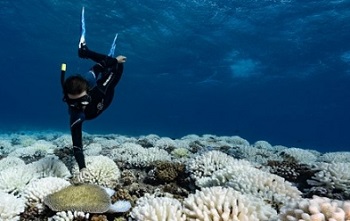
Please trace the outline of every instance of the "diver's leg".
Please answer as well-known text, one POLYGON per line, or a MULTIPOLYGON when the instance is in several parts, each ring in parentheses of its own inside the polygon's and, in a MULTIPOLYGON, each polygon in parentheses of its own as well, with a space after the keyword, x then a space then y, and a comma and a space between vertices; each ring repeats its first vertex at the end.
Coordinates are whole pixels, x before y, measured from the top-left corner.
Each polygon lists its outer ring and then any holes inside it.
POLYGON ((111 103, 113 99, 114 95, 114 90, 121 78, 123 71, 123 65, 124 64, 120 63, 111 68, 108 73, 107 73, 103 76, 97 81, 97 86, 99 89, 104 95, 105 96, 104 101, 103 109, 105 110, 111 103))
POLYGON ((80 46, 78 50, 78 56, 81 58, 90 59, 97 63, 99 63, 105 60, 109 56, 102 54, 89 50, 85 43, 80 46))
POLYGON ((86 40, 85 36, 86 34, 85 19, 85 15, 84 17, 85 11, 83 6, 81 14, 81 35, 79 40, 78 49, 78 56, 81 58, 91 59, 97 63, 101 62, 102 60, 106 59, 107 55, 100 54, 93 51, 89 50, 86 44, 86 40))

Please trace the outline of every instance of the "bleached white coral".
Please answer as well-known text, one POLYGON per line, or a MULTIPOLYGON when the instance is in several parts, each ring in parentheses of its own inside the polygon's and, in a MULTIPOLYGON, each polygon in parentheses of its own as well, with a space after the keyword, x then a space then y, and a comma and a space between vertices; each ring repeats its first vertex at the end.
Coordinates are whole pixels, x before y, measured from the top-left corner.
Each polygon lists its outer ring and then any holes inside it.
POLYGON ((90 214, 88 213, 81 212, 77 211, 71 212, 73 211, 60 211, 62 212, 58 212, 52 217, 48 218, 48 221, 65 221, 82 220, 89 220, 89 218, 90 214))
POLYGON ((158 135, 154 134, 150 134, 145 136, 140 136, 138 139, 138 141, 145 141, 149 143, 154 147, 158 139, 159 141, 160 137, 158 135))
POLYGON ((16 136, 12 139, 15 144, 19 146, 25 147, 33 145, 36 141, 36 138, 34 136, 26 134, 21 134, 23 135, 18 135, 16 136))
MULTIPOLYGON (((207 171, 207 176, 196 177, 196 185, 200 187, 223 186, 231 187, 240 192, 253 195, 271 201, 282 203, 288 200, 300 198, 300 191, 290 183, 283 178, 276 175, 265 172, 255 168, 248 161, 231 159, 227 156, 224 160, 227 164, 222 163, 213 165, 223 165, 207 171)), ((207 158, 203 158, 201 161, 197 161, 200 166, 203 161, 207 161, 207 158)))
POLYGON ((203 136, 196 139, 191 140, 197 142, 198 142, 203 146, 209 147, 207 146, 209 146, 213 148, 219 148, 224 146, 231 147, 235 147, 249 146, 249 142, 246 140, 238 136, 218 136, 207 134, 203 135, 203 136))
POLYGON ((55 145, 50 142, 43 140, 39 140, 29 146, 24 147, 20 147, 20 146, 10 153, 9 156, 22 157, 34 157, 44 156, 48 154, 54 154, 54 149, 58 148, 55 145))
POLYGON ((260 140, 261 141, 256 141, 253 145, 253 147, 259 149, 272 150, 274 149, 271 144, 266 141, 260 140))
POLYGON ((192 178, 196 180, 198 180, 204 177, 210 177, 212 174, 214 172, 225 168, 232 164, 238 164, 236 163, 250 165, 250 163, 246 161, 243 161, 237 160, 230 156, 222 152, 213 150, 215 151, 210 151, 200 155, 189 161, 188 161, 187 165, 187 169, 190 173, 192 178))
POLYGON ((157 221, 168 220, 185 221, 186 219, 182 212, 182 208, 181 203, 177 200, 172 198, 166 197, 158 197, 152 198, 146 197, 142 197, 137 201, 136 205, 132 210, 130 214, 133 219, 140 220, 152 220, 157 221))
POLYGON ((93 139, 93 143, 97 143, 101 145, 104 148, 112 148, 117 146, 121 144, 121 142, 117 139, 108 139, 100 137, 96 137, 94 138, 93 139))
POLYGON ((236 191, 231 188, 215 187, 203 188, 201 191, 197 190, 195 194, 190 194, 183 202, 184 207, 183 211, 187 218, 186 220, 202 220, 241 221, 270 221, 275 219, 277 215, 276 211, 266 204, 261 199, 243 195, 237 191, 236 191))
POLYGON ((8 154, 14 150, 16 148, 12 145, 11 140, 7 139, 6 139, 0 139, 0 155, 8 154))
POLYGON ((88 144, 88 145, 84 147, 84 151, 85 155, 91 156, 95 156, 100 155, 100 153, 102 150, 102 145, 98 143, 92 143, 88 144))
POLYGON ((335 162, 331 163, 320 163, 316 164, 316 169, 322 170, 315 174, 312 178, 307 181, 310 185, 319 186, 324 186, 331 189, 338 189, 346 191, 349 191, 350 187, 350 163, 338 163, 335 162))
MULTIPOLYGON (((86 159, 86 165, 89 171, 89 175, 88 177, 84 177, 84 182, 89 183, 95 184, 106 187, 113 188, 117 185, 118 179, 120 178, 121 174, 119 169, 115 162, 111 159, 105 156, 100 155, 98 156, 86 156, 85 161, 86 159)), ((77 164, 73 168, 73 175, 75 176, 79 176, 79 169, 77 164)))
POLYGON ((11 194, 6 193, 2 191, 0 191, 0 220, 7 221, 16 221, 20 220, 20 213, 24 212, 25 208, 25 203, 23 199, 15 196, 11 194))
POLYGON ((315 196, 311 199, 303 199, 299 201, 295 201, 291 202, 282 208, 279 217, 279 221, 320 221, 324 220, 335 221, 346 221, 350 220, 350 201, 346 201, 334 200, 324 197, 315 196))
POLYGON ((159 139, 155 142, 154 147, 156 147, 162 149, 174 148, 177 147, 177 143, 172 139, 167 137, 163 137, 159 139))
POLYGON ((307 150, 299 148, 286 148, 288 149, 284 149, 281 153, 284 155, 286 155, 292 157, 296 160, 301 163, 310 164, 316 161, 318 157, 317 153, 314 151, 307 150))
POLYGON ((55 145, 60 148, 68 147, 72 147, 72 139, 71 135, 67 134, 63 134, 65 135, 60 136, 51 142, 55 145))
POLYGON ((248 146, 250 145, 248 141, 239 136, 224 136, 219 138, 221 138, 221 139, 225 141, 229 144, 235 146, 248 146))
POLYGON ((27 205, 31 204, 35 204, 36 206, 39 210, 40 211, 44 208, 43 203, 44 197, 45 197, 50 194, 54 193, 70 185, 71 185, 70 182, 62 178, 54 177, 46 177, 44 178, 38 179, 31 182, 25 187, 22 196, 26 201, 27 205))
POLYGON ((40 178, 47 177, 58 177, 67 179, 71 177, 71 173, 70 172, 64 163, 60 160, 59 160, 57 156, 48 156, 44 158, 43 158, 28 165, 28 166, 33 168, 33 170, 37 173, 40 178))
POLYGON ((111 155, 112 159, 119 161, 126 162, 136 167, 142 167, 147 166, 154 162, 158 160, 166 161, 170 161, 171 160, 171 156, 164 150, 157 148, 151 147, 153 148, 143 148, 141 145, 133 143, 124 143, 118 148, 111 150, 111 155))
POLYGON ((21 193, 26 185, 31 181, 35 179, 39 178, 39 174, 37 174, 33 167, 29 167, 26 165, 19 165, 11 167, 10 167, 4 170, 0 171, 0 190, 4 191, 4 192, 16 194, 21 193))
POLYGON ((318 161, 323 162, 331 163, 333 162, 344 163, 349 162, 350 156, 350 152, 331 152, 321 155, 318 159, 318 161))
POLYGON ((12 157, 8 156, 10 157, 6 157, 0 160, 0 171, 4 170, 10 167, 22 165, 25 165, 25 162, 21 159, 17 157, 12 157))
POLYGON ((244 159, 254 164, 259 164, 261 165, 266 163, 270 160, 273 160, 278 161, 283 159, 280 156, 275 153, 277 152, 267 149, 257 148, 253 146, 240 146, 239 148, 234 150, 230 151, 232 154, 236 156, 236 155, 240 158, 244 159))

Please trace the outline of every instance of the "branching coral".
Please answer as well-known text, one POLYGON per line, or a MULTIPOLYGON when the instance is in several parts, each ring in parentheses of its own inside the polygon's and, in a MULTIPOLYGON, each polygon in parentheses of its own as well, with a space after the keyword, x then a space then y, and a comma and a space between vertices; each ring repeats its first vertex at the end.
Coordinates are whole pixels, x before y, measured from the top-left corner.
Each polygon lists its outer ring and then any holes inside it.
POLYGON ((12 221, 16 221, 20 220, 20 216, 19 218, 20 213, 24 212, 25 207, 25 203, 23 199, 21 198, 15 197, 14 195, 10 194, 0 191, 0 220, 12 221))
POLYGON ((290 157, 294 158, 297 162, 306 164, 310 164, 316 161, 320 153, 316 152, 317 151, 312 151, 299 148, 287 148, 280 152, 281 155, 285 157, 290 157))
POLYGON ((172 198, 166 197, 142 197, 137 201, 137 205, 133 208, 130 214, 133 219, 140 220, 151 220, 158 221, 167 220, 186 221, 185 217, 182 213, 182 208, 181 203, 177 200, 172 198))
POLYGON ((25 147, 21 147, 17 148, 8 155, 11 156, 12 156, 24 158, 29 158, 42 157, 48 154, 53 154, 55 149, 58 147, 56 146, 50 142, 43 140, 37 140, 39 141, 35 141, 34 143, 30 145, 25 147))
POLYGON ((25 162, 21 159, 17 157, 6 157, 0 160, 0 171, 4 170, 10 167, 16 166, 25 165, 25 162))
POLYGON ((176 180, 179 175, 185 172, 185 165, 179 163, 175 163, 166 161, 155 161, 152 166, 155 167, 150 171, 149 175, 153 176, 152 177, 148 177, 148 179, 153 180, 158 183, 172 182, 176 180))
POLYGON ((46 196, 53 193, 58 191, 70 185, 70 183, 66 180, 62 178, 54 177, 47 177, 39 179, 38 179, 31 182, 26 186, 24 190, 22 195, 24 199, 26 199, 26 205, 33 204, 41 211, 43 208, 43 201, 46 196))
POLYGON ((326 153, 320 156, 318 159, 319 162, 325 162, 329 163, 336 162, 340 163, 342 162, 344 163, 349 162, 350 156, 350 152, 328 152, 330 153, 326 153))
POLYGON ((0 190, 9 193, 17 194, 22 192, 27 184, 31 181, 39 178, 40 175, 35 171, 34 167, 29 166, 25 165, 19 165, 11 167, 10 167, 1 171, 0 172, 0 190))
POLYGON ((278 205, 290 199, 300 198, 301 192, 289 182, 285 181, 282 177, 262 171, 253 167, 248 161, 231 159, 221 154, 222 158, 215 157, 216 160, 208 160, 211 158, 206 154, 202 155, 207 157, 196 158, 197 166, 194 171, 190 166, 190 173, 197 173, 199 167, 203 171, 207 172, 199 175, 208 174, 205 176, 195 176, 197 185, 201 187, 222 186, 228 186, 238 191, 260 197, 274 204, 278 205))
POLYGON ((45 177, 58 177, 62 178, 67 179, 71 177, 71 173, 62 161, 57 158, 59 157, 53 156, 46 156, 48 157, 43 158, 28 165, 28 167, 32 167, 34 171, 38 174, 38 176, 42 178, 45 177))
POLYGON ((57 212, 53 217, 48 218, 48 221, 66 221, 81 220, 81 221, 85 220, 89 220, 90 215, 91 214, 82 212, 74 211, 59 211, 61 212, 57 212))
POLYGON ((277 215, 275 210, 258 198, 248 196, 245 196, 231 188, 215 187, 203 188, 202 190, 188 196, 183 202, 184 206, 183 211, 189 221, 200 220, 211 220, 232 221, 230 220, 239 221, 269 221, 275 219, 277 215))
POLYGON ((309 166, 304 164, 297 163, 297 162, 293 160, 288 160, 290 161, 268 161, 267 163, 268 171, 272 173, 282 177, 291 182, 298 183, 298 188, 302 188, 307 186, 306 180, 311 178, 317 171, 313 169, 309 166))
POLYGON ((209 177, 211 176, 213 172, 223 169, 231 165, 250 165, 250 163, 246 161, 237 160, 226 154, 219 151, 210 151, 198 156, 195 158, 188 161, 187 165, 187 169, 190 173, 192 177, 196 180, 202 179, 204 177, 209 177))
MULTIPOLYGON (((90 176, 86 177, 84 177, 84 182, 89 183, 100 185, 106 187, 113 188, 116 186, 121 174, 119 169, 115 162, 111 159, 105 156, 99 155, 101 156, 88 156, 85 158, 87 166, 90 176)), ((75 177, 79 175, 79 169, 77 165, 75 165, 73 169, 73 173, 75 177)))
POLYGON ((346 221, 350 220, 350 201, 346 201, 332 200, 326 197, 322 197, 314 196, 313 199, 305 199, 295 202, 291 202, 287 205, 281 209, 281 212, 279 216, 279 221, 321 221, 325 220, 334 221, 346 221))
POLYGON ((145 148, 138 144, 132 143, 125 143, 119 147, 112 150, 111 151, 111 156, 114 160, 119 161, 121 161, 129 164, 135 167, 143 167, 151 165, 151 163, 156 162, 154 161, 161 160, 165 161, 167 160, 171 160, 171 156, 164 150, 157 148, 152 147, 150 148, 145 148))
POLYGON ((319 186, 324 187, 332 191, 335 190, 340 191, 344 191, 348 193, 350 193, 349 188, 350 190, 350 163, 337 163, 333 162, 335 163, 322 163, 316 164, 316 169, 319 169, 320 171, 314 175, 311 179, 308 180, 308 183, 313 186, 319 186))

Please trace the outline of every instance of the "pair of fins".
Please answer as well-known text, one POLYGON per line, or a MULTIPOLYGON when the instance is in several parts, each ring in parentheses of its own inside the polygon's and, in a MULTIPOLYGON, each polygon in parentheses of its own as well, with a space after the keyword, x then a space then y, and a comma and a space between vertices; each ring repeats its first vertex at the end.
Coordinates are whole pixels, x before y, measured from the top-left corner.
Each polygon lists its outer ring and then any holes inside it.
MULTIPOLYGON (((85 34, 86 36, 85 18, 85 11, 83 6, 81 16, 81 35, 79 43, 79 47, 80 49, 81 45, 85 45, 86 43, 85 34)), ((118 33, 117 33, 114 38, 112 45, 108 54, 108 56, 114 57, 115 50, 116 46, 116 42, 118 35, 118 33)), ((67 64, 63 63, 61 65, 61 82, 62 88, 65 80, 66 65, 67 64)))
MULTIPOLYGON (((86 44, 86 40, 85 37, 86 33, 85 18, 85 10, 83 6, 81 16, 81 35, 79 43, 79 47, 86 44)), ((114 57, 115 50, 116 46, 116 42, 118 35, 118 33, 117 33, 114 38, 112 45, 108 54, 108 56, 114 57)))

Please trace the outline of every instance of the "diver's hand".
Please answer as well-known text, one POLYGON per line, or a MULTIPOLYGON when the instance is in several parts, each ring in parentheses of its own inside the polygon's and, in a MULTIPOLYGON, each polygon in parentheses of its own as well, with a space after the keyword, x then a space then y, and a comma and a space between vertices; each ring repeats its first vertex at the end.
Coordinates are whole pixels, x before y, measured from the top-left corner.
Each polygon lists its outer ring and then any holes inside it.
POLYGON ((73 178, 72 182, 75 184, 86 183, 88 183, 91 179, 93 176, 91 172, 91 171, 86 168, 82 168, 84 169, 81 169, 79 173, 74 177, 73 178))
POLYGON ((125 63, 127 58, 124 56, 120 55, 115 58, 118 60, 118 63, 125 63))

